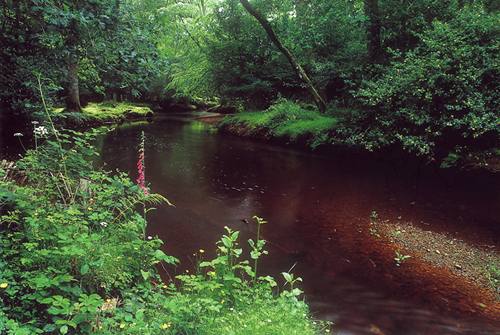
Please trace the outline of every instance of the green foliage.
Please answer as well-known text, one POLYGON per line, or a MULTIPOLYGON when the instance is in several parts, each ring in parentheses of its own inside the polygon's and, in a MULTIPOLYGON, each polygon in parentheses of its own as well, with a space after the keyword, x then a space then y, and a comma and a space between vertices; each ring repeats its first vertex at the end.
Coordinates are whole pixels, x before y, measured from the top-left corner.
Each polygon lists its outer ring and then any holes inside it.
MULTIPOLYGON (((166 59, 158 53, 157 44, 161 29, 154 5, 144 6, 144 2, 128 1, 57 1, 49 0, 40 2, 22 1, 2 1, 0 13, 0 21, 2 25, 0 40, 2 47, 0 51, 0 102, 3 108, 7 107, 13 111, 31 114, 41 108, 36 77, 49 78, 43 82, 47 100, 51 104, 60 105, 68 91, 68 71, 70 64, 75 63, 78 68, 78 76, 81 95, 86 99, 120 98, 157 100, 164 99, 168 65, 166 59)), ((156 9, 160 2, 156 0, 156 9)))
MULTIPOLYGON (((157 238, 145 238, 145 217, 136 208, 149 205, 157 206, 169 201, 159 195, 147 195, 123 173, 113 175, 93 168, 92 163, 95 153, 90 143, 94 141, 97 132, 82 134, 71 131, 52 130, 50 136, 39 140, 40 145, 16 163, 22 173, 28 177, 26 184, 20 185, 7 179, 0 182, 0 333, 8 335, 37 334, 219 334, 222 328, 224 333, 245 334, 319 334, 327 325, 316 325, 310 318, 307 306, 291 292, 285 291, 279 295, 272 289, 277 285, 271 277, 256 277, 248 261, 240 260, 243 251, 238 245, 238 232, 228 230, 218 243, 218 256, 212 261, 201 261, 196 276, 178 276, 179 287, 163 284, 156 270, 157 264, 172 265, 178 261, 161 250, 162 241, 157 238)), ((257 239, 252 258, 256 260, 264 253, 263 244, 257 239)))
MULTIPOLYGON (((75 81, 70 79, 72 65, 76 65, 83 106, 89 101, 116 100, 146 101, 167 108, 173 95, 192 101, 210 100, 252 110, 272 108, 261 114, 242 114, 231 120, 243 122, 252 129, 264 128, 273 136, 302 141, 305 137, 312 147, 328 143, 361 147, 372 151, 384 148, 397 148, 436 161, 445 167, 482 162, 494 155, 499 138, 498 117, 499 86, 499 10, 494 1, 377 0, 378 16, 367 10, 364 1, 319 0, 315 1, 277 0, 252 0, 252 5, 267 18, 280 40, 294 54, 331 106, 339 106, 325 116, 309 112, 308 108, 284 103, 279 97, 307 103, 307 90, 286 59, 270 40, 262 28, 237 0, 187 0, 63 1, 45 0, 41 2, 23 1, 3 1, 0 7, 0 45, 0 111, 23 112, 35 117, 40 105, 37 77, 41 78, 48 106, 60 106, 75 81), (370 29, 372 18, 380 28, 379 57, 369 55, 367 45, 373 42, 370 29)), ((109 116, 66 113, 62 123, 76 125, 109 116)))
POLYGON ((214 37, 211 25, 213 21, 212 11, 219 2, 215 0, 191 0, 187 1, 173 1, 165 3, 159 10, 160 19, 165 32, 162 36, 158 47, 161 55, 170 61, 168 72, 169 78, 168 88, 175 91, 177 95, 194 98, 211 98, 215 95, 210 69, 212 65, 208 58, 207 45, 214 37))
MULTIPOLYGON (((192 275, 183 275, 178 277, 182 283, 181 288, 166 305, 173 317, 172 322, 173 333, 192 334, 317 334, 327 329, 327 324, 313 322, 308 318, 307 305, 298 298, 302 291, 294 290, 281 292, 278 296, 274 295, 272 289, 278 285, 270 276, 258 277, 247 260, 240 261, 242 250, 238 243, 239 233, 226 227, 226 234, 217 243, 218 255, 215 259, 208 261, 202 261, 199 265, 200 273, 192 275)), ((264 253, 262 240, 258 239, 255 241, 249 240, 253 260, 258 260, 264 253), (258 247, 260 253, 255 253, 255 245, 262 245, 262 248, 258 247)), ((258 221, 259 227, 263 221, 258 221)))
POLYGON ((469 146, 469 150, 491 147, 499 138, 498 119, 500 71, 499 14, 486 14, 480 7, 464 7, 454 19, 448 22, 435 21, 430 29, 418 35, 421 44, 394 62, 380 78, 366 83, 359 95, 369 107, 369 112, 358 121, 370 126, 363 130, 364 146, 375 148, 397 143, 410 152, 429 157, 447 157, 448 162, 454 159, 452 152, 465 145, 469 146))

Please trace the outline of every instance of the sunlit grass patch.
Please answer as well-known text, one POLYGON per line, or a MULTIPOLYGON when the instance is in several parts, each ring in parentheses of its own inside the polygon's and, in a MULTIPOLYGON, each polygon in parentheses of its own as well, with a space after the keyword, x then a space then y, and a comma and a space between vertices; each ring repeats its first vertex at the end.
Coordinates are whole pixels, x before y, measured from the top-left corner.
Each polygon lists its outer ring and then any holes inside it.
POLYGON ((334 128, 337 123, 336 119, 332 117, 323 116, 317 115, 314 119, 308 120, 304 120, 302 119, 290 121, 283 124, 275 129, 276 135, 281 136, 287 136, 293 139, 306 135, 316 136, 325 133, 334 128))
POLYGON ((234 126, 243 126, 251 131, 257 132, 261 130, 265 130, 274 137, 283 137, 292 140, 304 139, 313 147, 327 142, 329 132, 334 129, 337 124, 337 118, 333 116, 321 114, 314 109, 307 106, 303 106, 294 102, 286 100, 280 100, 265 111, 255 112, 242 112, 225 118, 221 123, 221 127, 234 126))
POLYGON ((138 116, 148 116, 152 114, 151 108, 145 105, 126 102, 104 102, 102 103, 90 103, 85 107, 83 109, 83 113, 94 118, 102 119, 119 118, 129 115, 138 116))
POLYGON ((148 105, 126 102, 119 102, 105 101, 107 102, 93 103, 89 103, 87 106, 83 107, 81 112, 68 112, 63 108, 57 108, 53 109, 53 113, 57 119, 65 123, 75 124, 96 123, 113 122, 129 119, 151 116, 154 113, 148 105))

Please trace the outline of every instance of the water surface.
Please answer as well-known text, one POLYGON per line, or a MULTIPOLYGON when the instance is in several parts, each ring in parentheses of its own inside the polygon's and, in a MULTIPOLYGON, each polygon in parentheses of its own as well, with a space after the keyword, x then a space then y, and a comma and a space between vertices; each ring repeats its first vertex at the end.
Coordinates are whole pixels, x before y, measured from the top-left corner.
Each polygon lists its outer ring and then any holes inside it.
POLYGON ((421 175, 417 167, 386 163, 343 155, 322 155, 215 133, 207 126, 196 121, 167 119, 125 125, 107 135, 99 144, 107 168, 127 171, 135 178, 136 150, 140 131, 146 131, 146 177, 153 191, 165 195, 175 204, 175 208, 161 207, 149 216, 149 234, 157 235, 166 242, 165 251, 181 259, 184 265, 178 272, 191 267, 192 254, 200 249, 207 250, 208 258, 225 225, 242 232, 242 242, 255 235, 255 226, 248 222, 254 214, 266 218, 270 223, 263 228, 264 238, 269 241, 270 255, 263 260, 261 271, 278 276, 295 265, 294 272, 304 278, 303 290, 316 318, 335 321, 337 334, 378 334, 411 335, 448 334, 500 334, 500 328, 491 322, 461 315, 457 312, 434 309, 416 286, 395 290, 382 278, 369 275, 374 271, 358 260, 366 256, 360 248, 360 238, 357 234, 368 221, 370 213, 374 210, 388 217, 401 217, 433 224, 436 230, 442 229, 440 222, 456 222, 458 226, 474 227, 476 235, 464 236, 473 239, 488 236, 498 246, 498 208, 497 179, 477 178, 471 184, 437 175, 421 175))

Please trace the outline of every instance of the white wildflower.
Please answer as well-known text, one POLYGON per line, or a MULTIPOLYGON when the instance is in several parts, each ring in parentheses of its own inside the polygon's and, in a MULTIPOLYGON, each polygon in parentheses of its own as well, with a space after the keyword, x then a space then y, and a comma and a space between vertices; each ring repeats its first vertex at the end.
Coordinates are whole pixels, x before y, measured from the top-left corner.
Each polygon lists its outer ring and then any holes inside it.
POLYGON ((106 222, 100 222, 100 225, 105 228, 106 227, 108 226, 108 223, 106 222))
POLYGON ((48 134, 48 130, 44 126, 34 127, 34 132, 36 136, 43 137, 48 134))
POLYGON ((14 135, 12 136, 17 137, 21 137, 24 135, 21 133, 14 133, 14 135))
POLYGON ((147 236, 148 241, 149 240, 152 240, 154 238, 151 236, 147 236))
POLYGON ((31 123, 34 125, 38 125, 40 123, 37 121, 32 121, 31 123))

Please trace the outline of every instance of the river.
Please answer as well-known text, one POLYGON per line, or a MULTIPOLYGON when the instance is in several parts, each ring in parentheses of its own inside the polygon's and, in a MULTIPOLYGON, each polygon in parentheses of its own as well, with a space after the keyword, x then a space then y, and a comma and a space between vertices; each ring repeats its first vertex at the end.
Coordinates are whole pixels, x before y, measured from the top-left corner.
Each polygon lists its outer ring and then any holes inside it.
POLYGON ((385 216, 396 216, 429 223, 472 218, 477 232, 493 235, 498 243, 498 185, 487 178, 458 184, 455 177, 447 178, 435 173, 420 173, 416 167, 409 167, 402 162, 391 164, 367 158, 313 153, 216 133, 211 127, 197 121, 186 119, 166 118, 149 122, 140 122, 123 125, 101 139, 99 145, 103 161, 109 170, 120 169, 136 176, 137 145, 140 132, 146 133, 146 177, 153 191, 165 195, 176 207, 163 206, 149 214, 149 234, 158 236, 165 241, 164 251, 181 259, 184 265, 175 270, 179 273, 192 268, 193 254, 200 249, 206 250, 205 257, 213 256, 214 246, 226 226, 241 231, 242 243, 256 234, 251 218, 255 214, 270 221, 263 228, 263 236, 268 242, 269 255, 264 257, 260 272, 277 276, 293 267, 293 272, 304 279, 305 298, 317 319, 334 321, 336 334, 416 335, 449 334, 500 334, 499 324, 451 310, 446 311, 433 307, 432 301, 423 296, 417 284, 393 288, 390 271, 405 271, 405 267, 395 267, 382 275, 371 275, 379 269, 359 260, 366 256, 356 234, 362 230, 373 210, 385 216))

